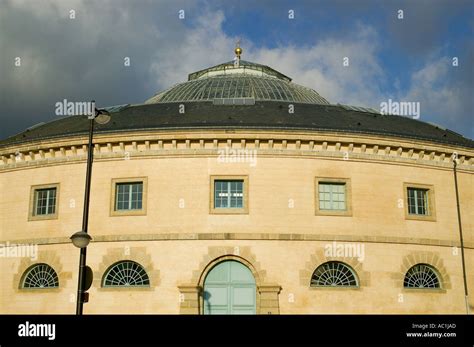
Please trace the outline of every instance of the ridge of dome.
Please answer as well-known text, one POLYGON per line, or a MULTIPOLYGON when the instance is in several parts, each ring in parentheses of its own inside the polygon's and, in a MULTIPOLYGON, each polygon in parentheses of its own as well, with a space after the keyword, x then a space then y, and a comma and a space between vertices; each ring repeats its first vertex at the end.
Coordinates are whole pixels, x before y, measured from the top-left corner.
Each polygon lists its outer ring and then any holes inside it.
POLYGON ((277 78, 286 81, 291 82, 291 78, 268 66, 243 60, 240 60, 237 66, 234 61, 230 61, 191 73, 188 76, 188 81, 197 79, 222 75, 233 75, 238 74, 257 75, 277 78))

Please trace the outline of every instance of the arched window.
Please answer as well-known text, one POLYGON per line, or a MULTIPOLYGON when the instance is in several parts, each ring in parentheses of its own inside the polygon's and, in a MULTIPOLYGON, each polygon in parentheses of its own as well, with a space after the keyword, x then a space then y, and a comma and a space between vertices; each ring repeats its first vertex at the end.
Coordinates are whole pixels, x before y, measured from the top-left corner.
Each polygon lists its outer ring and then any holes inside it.
POLYGON ((135 262, 131 261, 121 261, 111 266, 105 274, 103 280, 103 287, 119 287, 142 286, 150 286, 149 278, 146 272, 143 267, 139 264, 135 262))
POLYGON ((43 263, 32 265, 26 272, 25 272, 21 286, 23 288, 32 288, 36 289, 51 288, 57 288, 59 285, 58 275, 52 267, 43 263))
POLYGON ((416 264, 408 270, 405 276, 404 281, 404 288, 440 288, 440 282, 439 277, 436 270, 432 266, 425 264, 416 264))
POLYGON ((358 282, 357 277, 354 271, 347 265, 341 262, 334 261, 330 261, 323 264, 318 267, 314 272, 311 279, 311 286, 320 286, 343 287, 358 287, 358 282))

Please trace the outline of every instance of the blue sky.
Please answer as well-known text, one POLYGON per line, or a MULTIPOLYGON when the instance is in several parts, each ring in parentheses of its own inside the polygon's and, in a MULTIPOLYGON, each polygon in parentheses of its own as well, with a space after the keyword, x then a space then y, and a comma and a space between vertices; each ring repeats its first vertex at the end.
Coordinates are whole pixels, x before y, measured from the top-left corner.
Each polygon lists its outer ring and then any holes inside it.
POLYGON ((235 40, 242 37, 243 59, 268 65, 293 78, 294 82, 313 88, 332 102, 379 108, 380 103, 388 100, 421 102, 421 121, 434 122, 473 139, 474 79, 474 2, 460 0, 362 1, 283 1, 246 0, 222 1, 176 1, 66 0, 62 1, 0 0, 0 67, 2 72, 0 116, 2 120, 0 139, 16 133, 38 122, 54 120, 54 104, 64 99, 78 101, 94 99, 102 106, 127 103, 140 103, 157 92, 186 79, 188 73, 232 59, 235 40), (351 59, 349 67, 342 67, 342 59, 345 55, 351 59), (15 67, 12 63, 16 57, 22 57, 22 67, 15 67), (131 67, 123 67, 123 57, 131 57, 131 67), (452 67, 452 57, 458 57, 460 66, 452 67), (185 9, 185 19, 178 19, 178 12, 185 9), (68 18, 71 8, 76 12, 76 19, 68 18), (288 19, 288 10, 294 10, 295 19, 288 19), (405 16, 401 20, 396 17, 400 8, 405 16))

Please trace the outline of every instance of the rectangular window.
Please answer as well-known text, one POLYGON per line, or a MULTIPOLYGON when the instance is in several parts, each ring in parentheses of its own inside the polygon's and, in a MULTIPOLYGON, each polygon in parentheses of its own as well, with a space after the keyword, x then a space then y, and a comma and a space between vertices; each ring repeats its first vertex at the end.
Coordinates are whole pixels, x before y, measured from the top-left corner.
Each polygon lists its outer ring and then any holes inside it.
POLYGON ((324 177, 315 177, 315 214, 323 216, 352 216, 351 187, 351 180, 348 178, 324 177))
POLYGON ((35 199, 34 197, 35 203, 34 214, 35 216, 50 215, 54 215, 56 210, 56 188, 47 188, 45 189, 35 189, 35 199))
POLYGON ((435 221, 436 219, 435 203, 434 186, 430 185, 416 184, 408 183, 404 183, 405 206, 405 218, 408 219, 418 220, 435 221))
POLYGON ((319 206, 320 210, 329 210, 346 211, 346 183, 337 183, 319 182, 319 206))
POLYGON ((217 180, 213 183, 215 184, 214 193, 215 191, 214 208, 243 208, 243 180, 217 180))
POLYGON ((248 176, 238 176, 231 175, 227 176, 211 176, 210 199, 210 214, 248 214, 248 176))
POLYGON ((56 219, 58 218, 59 196, 59 182, 54 184, 40 185, 31 186, 30 197, 28 220, 30 221, 43 220, 56 219))
POLYGON ((408 188, 408 210, 409 214, 422 215, 429 215, 428 208, 428 189, 408 188))
POLYGON ((115 211, 130 210, 142 210, 143 188, 143 182, 131 182, 129 183, 117 183, 116 188, 116 204, 115 211))
POLYGON ((133 216, 146 215, 147 203, 147 177, 135 177, 131 178, 113 178, 112 182, 110 200, 110 216, 133 216))

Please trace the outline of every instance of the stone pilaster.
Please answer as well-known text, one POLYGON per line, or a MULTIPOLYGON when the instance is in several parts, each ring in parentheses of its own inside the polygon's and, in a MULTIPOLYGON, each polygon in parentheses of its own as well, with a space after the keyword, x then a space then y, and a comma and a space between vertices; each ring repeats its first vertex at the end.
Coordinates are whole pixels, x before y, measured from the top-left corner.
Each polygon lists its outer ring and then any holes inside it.
POLYGON ((259 314, 279 314, 279 294, 281 290, 281 286, 273 284, 271 285, 262 285, 258 286, 258 291, 260 295, 260 305, 259 314))
POLYGON ((202 290, 201 286, 191 285, 182 285, 178 287, 180 294, 179 298, 180 304, 180 314, 199 314, 200 312, 199 298, 202 290))

